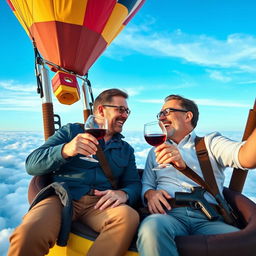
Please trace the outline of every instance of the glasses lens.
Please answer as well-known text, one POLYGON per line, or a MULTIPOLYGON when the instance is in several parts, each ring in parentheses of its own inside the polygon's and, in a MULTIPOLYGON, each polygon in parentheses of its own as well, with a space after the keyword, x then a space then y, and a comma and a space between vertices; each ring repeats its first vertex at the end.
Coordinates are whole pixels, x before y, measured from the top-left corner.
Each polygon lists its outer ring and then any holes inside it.
POLYGON ((130 113, 130 112, 129 108, 126 108, 121 106, 120 108, 119 106, 119 110, 120 114, 123 114, 125 111, 127 115, 129 115, 130 113))

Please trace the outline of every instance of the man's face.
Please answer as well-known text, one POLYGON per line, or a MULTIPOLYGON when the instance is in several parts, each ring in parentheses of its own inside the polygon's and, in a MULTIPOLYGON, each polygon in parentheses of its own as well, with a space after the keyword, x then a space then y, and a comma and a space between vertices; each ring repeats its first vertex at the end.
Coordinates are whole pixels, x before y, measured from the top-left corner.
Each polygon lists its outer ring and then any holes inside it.
MULTIPOLYGON (((187 126, 187 121, 186 117, 188 112, 171 111, 165 116, 166 115, 161 115, 159 119, 159 120, 163 122, 167 131, 167 137, 172 139, 177 137, 178 136, 183 136, 186 131, 185 127, 187 126)), ((180 105, 180 101, 178 100, 173 99, 173 100, 166 101, 161 110, 162 111, 166 109, 171 108, 178 110, 180 110, 185 109, 180 105)))
POLYGON ((122 113, 121 114, 118 108, 118 107, 122 107, 126 109, 128 108, 127 102, 125 98, 121 96, 115 96, 111 99, 113 100, 109 103, 103 104, 106 105, 111 105, 111 107, 109 106, 107 106, 103 107, 103 110, 104 116, 108 121, 108 134, 111 135, 122 132, 122 129, 124 124, 128 117, 128 115, 126 112, 122 113), (117 107, 112 107, 114 106, 116 106, 117 107))

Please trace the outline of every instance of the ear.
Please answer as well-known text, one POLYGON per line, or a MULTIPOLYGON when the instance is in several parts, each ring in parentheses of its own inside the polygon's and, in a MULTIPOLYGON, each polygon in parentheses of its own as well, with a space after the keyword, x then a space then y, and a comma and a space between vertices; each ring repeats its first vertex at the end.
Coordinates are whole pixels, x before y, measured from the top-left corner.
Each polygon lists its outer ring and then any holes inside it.
POLYGON ((102 105, 98 105, 97 110, 98 115, 105 117, 104 116, 104 107, 102 105))
POLYGON ((187 122, 191 122, 193 117, 193 113, 191 111, 187 111, 189 112, 186 112, 186 120, 187 122))

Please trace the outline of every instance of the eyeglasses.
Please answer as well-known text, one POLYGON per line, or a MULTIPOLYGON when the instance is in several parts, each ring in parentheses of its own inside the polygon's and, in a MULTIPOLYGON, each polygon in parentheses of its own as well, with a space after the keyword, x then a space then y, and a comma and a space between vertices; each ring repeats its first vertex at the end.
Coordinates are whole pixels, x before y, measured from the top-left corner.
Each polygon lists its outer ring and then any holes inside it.
POLYGON ((157 114, 157 119, 158 119, 162 116, 167 116, 172 112, 188 112, 188 110, 182 109, 171 108, 167 108, 161 111, 157 114))
POLYGON ((117 108, 120 114, 126 113, 128 116, 131 112, 129 108, 125 108, 124 106, 108 105, 106 104, 102 106, 107 107, 117 108))

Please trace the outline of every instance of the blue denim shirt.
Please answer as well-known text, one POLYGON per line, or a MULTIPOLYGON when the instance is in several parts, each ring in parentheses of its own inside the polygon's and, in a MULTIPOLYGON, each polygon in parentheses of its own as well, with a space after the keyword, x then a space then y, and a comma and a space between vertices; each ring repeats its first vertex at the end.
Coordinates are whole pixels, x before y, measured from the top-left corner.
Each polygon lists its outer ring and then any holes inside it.
MULTIPOLYGON (((62 182, 66 182, 70 190, 73 199, 78 200, 92 189, 102 190, 111 189, 111 185, 101 169, 100 164, 80 159, 80 155, 66 159, 63 158, 61 152, 63 146, 74 138, 78 134, 83 132, 83 130, 79 124, 67 124, 60 129, 41 146, 29 155, 26 161, 26 167, 28 174, 35 175, 52 174, 53 181, 62 182)), ((129 204, 134 205, 140 197, 141 189, 141 182, 137 170, 135 162, 134 149, 126 142, 122 140, 123 136, 120 134, 115 134, 109 143, 105 144, 103 139, 100 141, 106 157, 108 161, 114 177, 118 180, 118 187, 129 195, 129 204)))

